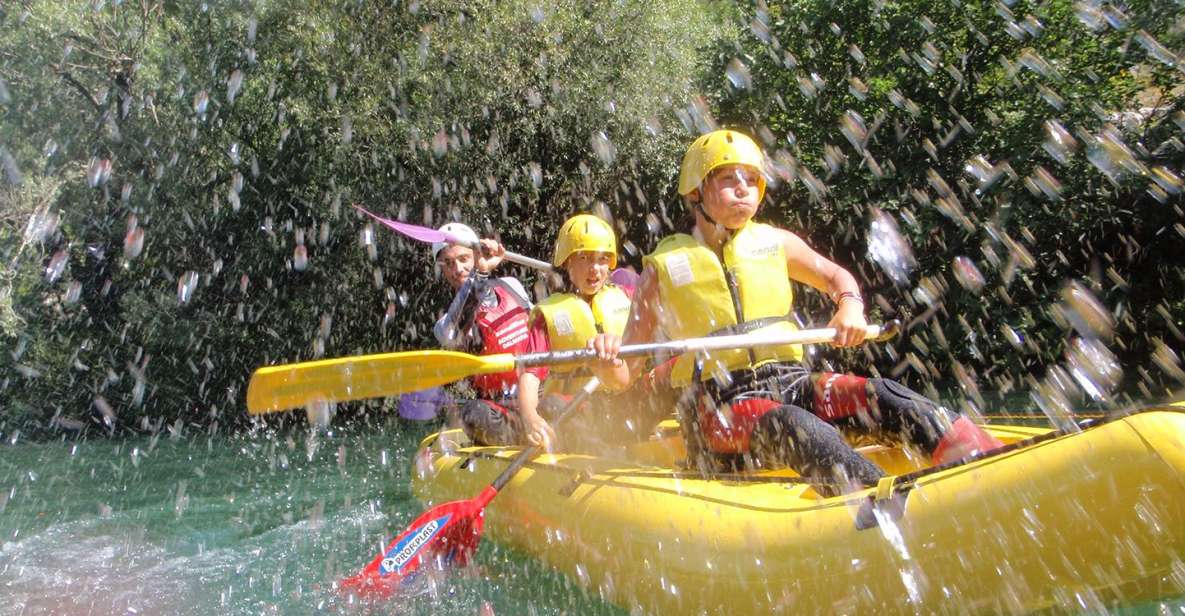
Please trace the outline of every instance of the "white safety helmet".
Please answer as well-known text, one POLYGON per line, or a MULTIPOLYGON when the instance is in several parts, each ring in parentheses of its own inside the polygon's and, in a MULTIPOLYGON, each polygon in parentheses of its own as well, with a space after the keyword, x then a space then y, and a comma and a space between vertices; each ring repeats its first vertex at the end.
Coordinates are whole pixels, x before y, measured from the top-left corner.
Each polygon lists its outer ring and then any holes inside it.
MULTIPOLYGON (((451 234, 467 243, 475 243, 479 241, 479 237, 473 229, 468 226, 461 223, 452 222, 439 227, 439 231, 451 234)), ((439 252, 451 244, 444 242, 434 242, 431 249, 432 258, 435 262, 439 252)))

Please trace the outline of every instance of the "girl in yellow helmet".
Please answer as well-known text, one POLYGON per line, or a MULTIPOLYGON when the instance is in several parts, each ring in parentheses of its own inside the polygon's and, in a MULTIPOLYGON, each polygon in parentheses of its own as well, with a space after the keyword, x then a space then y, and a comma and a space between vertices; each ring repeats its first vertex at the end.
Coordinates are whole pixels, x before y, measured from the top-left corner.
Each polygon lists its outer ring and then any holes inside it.
MULTIPOLYGON (((837 330, 834 346, 845 347, 862 343, 867 325, 860 290, 854 277, 845 269, 810 248, 800 237, 786 230, 753 221, 765 195, 764 155, 754 141, 739 131, 718 130, 698 138, 689 149, 680 168, 679 191, 695 217, 691 227, 666 238, 647 256, 624 341, 629 344, 651 342, 661 333, 672 340, 722 333, 772 333, 795 328, 790 319, 793 301, 792 281, 808 284, 830 296, 837 306, 828 326, 837 330)), ((789 466, 823 483, 842 482, 874 483, 885 473, 848 446, 835 426, 897 437, 930 454, 939 463, 1000 444, 964 417, 950 418, 945 410, 895 381, 829 373, 811 373, 801 364, 802 352, 797 345, 679 356, 671 373, 671 384, 696 390, 695 408, 681 409, 689 452, 701 466, 712 467, 722 461, 748 460, 760 466, 789 466)), ((592 342, 603 360, 613 360, 623 339, 605 333, 592 342)), ((625 386, 639 364, 631 360, 629 368, 605 375, 627 377, 609 385, 625 386)))
MULTIPOLYGON (((554 294, 537 304, 532 311, 526 353, 583 348, 599 333, 623 334, 629 311, 632 288, 615 285, 609 280, 617 263, 617 243, 615 233, 608 223, 593 215, 581 214, 569 218, 560 228, 551 263, 562 271, 566 284, 565 292, 554 294)), ((561 400, 574 394, 591 375, 625 369, 620 361, 608 365, 530 368, 520 373, 518 387, 518 401, 524 436, 528 442, 550 448, 555 438, 554 430, 540 414, 541 393, 548 398, 548 409, 561 406, 561 400)))

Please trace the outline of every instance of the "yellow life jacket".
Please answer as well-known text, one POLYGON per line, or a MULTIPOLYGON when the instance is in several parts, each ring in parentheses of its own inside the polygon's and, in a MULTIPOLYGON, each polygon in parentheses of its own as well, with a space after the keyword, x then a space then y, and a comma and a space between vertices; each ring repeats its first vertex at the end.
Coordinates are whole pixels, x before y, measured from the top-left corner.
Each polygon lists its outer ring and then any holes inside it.
MULTIPOLYGON (((535 322, 536 315, 542 315, 547 327, 551 350, 558 351, 585 348, 589 340, 599 333, 623 334, 629 315, 631 300, 621 288, 610 283, 603 286, 589 303, 577 295, 569 293, 554 294, 534 306, 530 322, 535 322)), ((579 388, 583 383, 576 383, 577 377, 585 373, 580 366, 557 366, 552 368, 544 388, 544 393, 567 393, 568 389, 579 388)))
MULTIPOLYGON (((744 322, 782 317, 788 319, 793 302, 793 292, 789 278, 784 247, 775 229, 771 226, 750 221, 725 243, 722 250, 723 264, 714 252, 691 235, 675 234, 661 241, 654 252, 644 258, 644 264, 657 271, 662 313, 660 319, 665 333, 671 340, 707 336, 738 324, 738 306, 744 322)), ((718 373, 753 367, 774 361, 801 361, 802 345, 783 345, 775 347, 714 351, 705 355, 701 380, 706 380, 718 373)), ((678 358, 672 372, 672 385, 685 386, 692 382, 696 355, 688 352, 678 358)), ((780 320, 745 333, 781 333, 798 329, 788 320, 780 320)))

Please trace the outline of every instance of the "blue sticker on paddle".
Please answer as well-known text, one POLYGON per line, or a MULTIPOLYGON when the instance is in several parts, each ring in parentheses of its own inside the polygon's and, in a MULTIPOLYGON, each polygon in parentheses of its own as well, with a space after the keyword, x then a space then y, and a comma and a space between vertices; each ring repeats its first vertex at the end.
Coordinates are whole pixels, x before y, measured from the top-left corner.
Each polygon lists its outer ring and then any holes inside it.
POLYGON ((379 569, 379 575, 387 575, 399 571, 403 566, 412 561, 419 552, 439 531, 445 527, 452 514, 447 514, 441 517, 430 520, 423 525, 408 534, 385 554, 379 569))

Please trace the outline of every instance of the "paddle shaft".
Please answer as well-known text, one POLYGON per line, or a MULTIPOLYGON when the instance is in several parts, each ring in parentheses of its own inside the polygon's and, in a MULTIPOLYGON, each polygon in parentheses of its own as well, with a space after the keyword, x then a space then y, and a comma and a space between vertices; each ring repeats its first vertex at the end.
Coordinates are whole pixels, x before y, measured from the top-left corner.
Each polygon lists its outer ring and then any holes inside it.
MULTIPOLYGON (((355 208, 388 227, 410 238, 429 243, 443 242, 462 245, 467 247, 478 253, 482 252, 480 242, 467 240, 449 232, 386 218, 373 213, 355 203, 355 208)), ((549 263, 508 251, 503 254, 503 259, 546 272, 553 272, 553 268, 549 263)))
MULTIPOLYGON (((596 359, 596 352, 585 349, 519 355, 508 353, 480 356, 452 351, 415 351, 330 359, 260 368, 252 375, 247 392, 248 412, 260 414, 304 406, 312 402, 339 401, 388 396, 443 385, 480 374, 497 374, 534 366, 576 364, 596 359)), ((662 353, 677 354, 789 344, 808 344, 833 341, 835 329, 825 328, 773 334, 747 334, 709 337, 621 347, 619 357, 632 357, 662 353)), ((884 340, 896 333, 900 323, 891 322, 882 326, 869 326, 866 337, 873 340, 884 340)))
MULTIPOLYGON (((503 253, 503 259, 549 273, 554 271, 553 266, 546 262, 519 254, 508 251, 503 253)), ((482 248, 479 242, 452 241, 451 243, 456 243, 470 248, 478 254, 482 254, 482 248)), ((450 235, 450 240, 455 240, 459 239, 450 235)))
MULTIPOLYGON (((520 452, 507 467, 490 485, 495 491, 500 491, 526 463, 542 450, 542 445, 531 445, 520 452)), ((551 423, 555 425, 563 423, 565 419, 574 414, 577 409, 599 386, 601 381, 596 377, 592 377, 585 385, 564 407, 559 415, 551 423)))
MULTIPOLYGON (((813 344, 833 341, 836 335, 835 328, 818 328, 763 336, 757 339, 751 334, 725 335, 664 342, 622 346, 618 352, 618 357, 624 358, 653 355, 665 352, 673 355, 691 352, 703 352, 743 348, 751 348, 792 344, 813 344)), ((597 352, 591 349, 575 349, 571 350, 524 354, 515 357, 516 366, 524 368, 547 365, 558 365, 583 362, 597 359, 597 352)), ((900 328, 900 321, 891 321, 884 325, 871 325, 867 327, 866 341, 884 341, 896 335, 900 328)))

